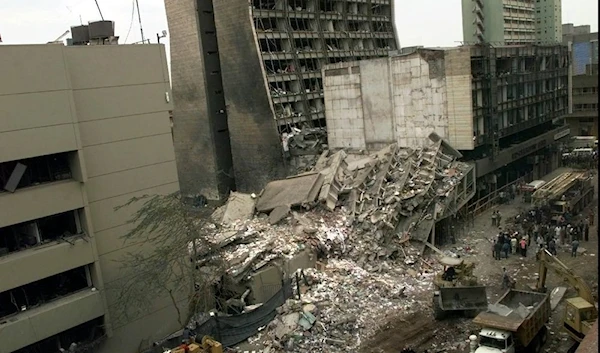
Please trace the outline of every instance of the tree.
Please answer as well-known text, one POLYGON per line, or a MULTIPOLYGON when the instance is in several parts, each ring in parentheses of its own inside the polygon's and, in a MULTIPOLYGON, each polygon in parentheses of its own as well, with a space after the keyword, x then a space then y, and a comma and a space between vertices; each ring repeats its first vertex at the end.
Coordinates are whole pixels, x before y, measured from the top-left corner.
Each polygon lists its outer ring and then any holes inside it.
POLYGON ((123 205, 116 207, 115 211, 143 202, 140 207, 127 222, 134 227, 121 237, 125 244, 136 245, 129 248, 134 249, 119 260, 124 276, 108 289, 114 291, 116 296, 116 310, 112 310, 114 320, 119 324, 124 324, 137 318, 151 307, 157 298, 169 298, 178 315, 177 320, 181 327, 186 325, 191 315, 197 310, 206 311, 212 303, 206 303, 203 299, 207 297, 200 293, 203 289, 210 291, 210 286, 222 272, 223 263, 217 249, 210 240, 214 234, 209 225, 210 214, 212 210, 208 207, 193 207, 184 203, 180 194, 176 192, 168 195, 148 195, 133 198, 123 205), (198 264, 199 259, 203 259, 202 268, 198 264), (190 309, 185 313, 183 303, 190 309))

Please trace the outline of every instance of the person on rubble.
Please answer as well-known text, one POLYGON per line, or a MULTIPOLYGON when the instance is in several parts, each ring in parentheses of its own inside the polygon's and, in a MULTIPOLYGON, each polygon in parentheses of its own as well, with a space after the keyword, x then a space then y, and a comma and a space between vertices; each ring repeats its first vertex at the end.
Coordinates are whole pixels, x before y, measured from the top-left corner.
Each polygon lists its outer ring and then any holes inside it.
POLYGON ((586 242, 589 240, 589 220, 588 218, 584 218, 583 223, 583 237, 586 242))
POLYGON ((454 267, 453 266, 449 266, 443 274, 442 277, 443 280, 448 281, 453 281, 456 277, 456 271, 454 267))
POLYGON ((492 225, 493 226, 497 226, 497 210, 494 210, 492 213, 491 217, 492 225))
POLYGON ((501 222, 502 216, 500 212, 498 211, 497 210, 496 217, 496 223, 497 227, 500 227, 501 226, 501 222))

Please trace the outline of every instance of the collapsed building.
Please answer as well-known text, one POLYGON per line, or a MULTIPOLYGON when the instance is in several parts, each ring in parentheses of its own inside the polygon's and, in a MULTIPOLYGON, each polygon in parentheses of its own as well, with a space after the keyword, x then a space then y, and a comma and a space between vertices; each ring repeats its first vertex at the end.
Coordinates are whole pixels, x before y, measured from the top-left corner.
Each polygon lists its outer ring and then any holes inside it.
POLYGON ((435 234, 435 224, 453 215, 475 195, 475 169, 473 165, 457 161, 461 155, 436 134, 431 134, 425 148, 405 148, 391 144, 374 153, 351 154, 342 149, 335 151, 324 151, 310 170, 298 175, 268 183, 260 195, 232 193, 227 203, 213 213, 215 240, 229 266, 219 285, 230 297, 216 298, 215 306, 224 314, 242 313, 263 304, 280 288, 286 279, 301 271, 303 280, 295 284, 304 301, 288 300, 278 312, 293 315, 283 320, 294 321, 294 325, 273 321, 260 339, 263 345, 275 348, 284 346, 298 327, 312 328, 318 322, 313 336, 302 344, 311 351, 346 351, 347 347, 359 347, 361 339, 370 337, 380 324, 379 318, 398 311, 416 310, 418 306, 407 294, 429 289, 428 272, 436 266, 420 257, 427 247, 439 252, 434 244, 447 240, 443 234, 435 234), (305 314, 299 314, 307 300, 311 305, 305 314), (307 315, 308 319, 298 321, 298 315, 307 315), (319 310, 327 314, 319 317, 319 310), (238 306, 233 311, 228 305, 238 306))

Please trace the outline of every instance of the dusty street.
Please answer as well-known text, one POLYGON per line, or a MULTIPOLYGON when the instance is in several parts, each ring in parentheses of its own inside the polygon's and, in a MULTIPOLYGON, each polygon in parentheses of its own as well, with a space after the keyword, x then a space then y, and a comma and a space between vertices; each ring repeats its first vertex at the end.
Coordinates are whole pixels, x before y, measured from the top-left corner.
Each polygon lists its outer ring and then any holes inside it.
MULTIPOLYGON (((455 244, 440 247, 441 250, 450 251, 459 255, 468 261, 473 261, 477 263, 475 274, 479 278, 480 282, 488 287, 488 300, 494 303, 505 291, 501 288, 502 274, 502 267, 506 267, 515 283, 517 289, 530 290, 530 286, 535 284, 538 272, 534 251, 529 251, 526 257, 511 255, 508 259, 494 260, 491 250, 492 242, 499 229, 491 225, 491 209, 476 217, 472 225, 467 226, 455 244)), ((365 345, 364 352, 397 352, 404 347, 409 346, 419 352, 428 351, 433 352, 462 353, 466 351, 466 341, 470 334, 476 333, 477 327, 472 324, 470 319, 453 319, 435 323, 430 311, 408 317, 393 319, 374 337, 365 345)), ((597 252, 598 246, 597 219, 598 210, 595 201, 591 205, 596 216, 594 226, 590 228, 590 241, 586 242, 582 241, 580 247, 585 249, 584 253, 574 258, 570 256, 570 246, 559 248, 558 258, 584 279, 594 292, 597 292, 598 284, 597 252)), ((551 353, 566 352, 574 343, 561 328, 564 311, 564 301, 561 302, 552 313, 550 324, 550 337, 544 350, 551 353)), ((504 221, 514 216, 529 206, 515 199, 512 203, 495 207, 501 212, 504 221)), ((549 269, 546 286, 549 291, 560 285, 568 288, 564 298, 576 296, 576 291, 549 269)), ((423 306, 431 302, 431 293, 423 292, 423 306)), ((595 199, 597 199, 597 176, 595 182, 595 199)))

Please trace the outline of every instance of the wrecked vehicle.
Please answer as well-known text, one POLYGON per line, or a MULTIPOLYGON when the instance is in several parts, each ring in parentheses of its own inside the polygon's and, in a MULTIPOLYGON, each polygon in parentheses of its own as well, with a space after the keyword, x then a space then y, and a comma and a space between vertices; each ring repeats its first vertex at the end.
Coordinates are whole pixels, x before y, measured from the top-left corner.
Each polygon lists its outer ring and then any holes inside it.
POLYGON ((444 270, 436 275, 433 280, 435 289, 433 296, 433 315, 436 320, 441 320, 451 315, 456 316, 474 317, 482 311, 487 309, 488 301, 487 303, 486 287, 477 285, 477 279, 473 274, 474 263, 465 263, 463 259, 444 256, 438 260, 444 266, 444 270))

